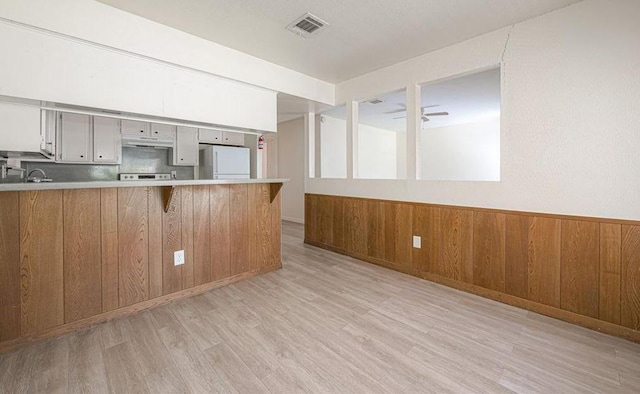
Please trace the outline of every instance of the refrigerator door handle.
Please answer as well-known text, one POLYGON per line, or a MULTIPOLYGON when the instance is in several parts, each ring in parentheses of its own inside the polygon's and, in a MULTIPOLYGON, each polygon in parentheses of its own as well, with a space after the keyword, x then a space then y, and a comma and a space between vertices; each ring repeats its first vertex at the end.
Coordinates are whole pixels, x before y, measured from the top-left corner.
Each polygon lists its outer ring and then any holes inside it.
POLYGON ((218 152, 214 150, 214 164, 213 173, 215 174, 219 171, 218 160, 218 152))

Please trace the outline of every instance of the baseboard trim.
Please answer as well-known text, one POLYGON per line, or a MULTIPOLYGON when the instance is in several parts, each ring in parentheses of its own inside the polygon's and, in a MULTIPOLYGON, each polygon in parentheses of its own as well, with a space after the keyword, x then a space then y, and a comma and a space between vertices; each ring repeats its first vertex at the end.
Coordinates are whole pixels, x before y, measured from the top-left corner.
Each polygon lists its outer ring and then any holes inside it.
POLYGON ((84 319, 58 326, 30 335, 21 337, 0 343, 0 354, 9 352, 30 344, 61 336, 68 333, 88 328, 95 325, 141 312, 161 306, 177 300, 186 298, 253 277, 258 275, 277 270, 281 268, 281 263, 273 266, 264 267, 259 270, 236 275, 159 297, 107 312, 84 319))
POLYGON ((622 338, 633 342, 640 343, 640 331, 593 318, 547 305, 528 300, 508 294, 467 283, 447 278, 427 272, 421 272, 392 264, 384 260, 374 258, 310 240, 304 239, 306 244, 358 259, 370 263, 420 278, 449 287, 496 301, 527 310, 610 335, 622 338))

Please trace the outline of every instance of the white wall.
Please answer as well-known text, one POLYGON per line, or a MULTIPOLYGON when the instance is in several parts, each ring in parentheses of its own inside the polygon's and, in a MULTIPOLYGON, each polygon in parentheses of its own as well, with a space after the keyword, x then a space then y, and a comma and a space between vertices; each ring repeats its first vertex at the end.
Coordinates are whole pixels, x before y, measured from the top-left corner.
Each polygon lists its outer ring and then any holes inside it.
POLYGON ((40 29, 65 35, 68 40, 79 39, 88 44, 109 48, 116 48, 133 54, 155 59, 207 73, 327 104, 334 104, 334 85, 197 37, 92 0, 14 0, 12 1, 0 1, 0 20, 15 22, 40 29))
POLYGON ((421 151, 421 175, 421 179, 429 180, 478 181, 500 181, 500 123, 499 118, 495 120, 433 128, 428 128, 421 131, 420 143, 421 151))
POLYGON ((289 178, 290 182, 285 183, 281 189, 282 197, 282 219, 303 223, 304 217, 304 117, 286 122, 278 123, 277 143, 278 167, 278 178, 289 178))
POLYGON ((361 179, 396 179, 397 175, 396 145, 397 133, 393 131, 378 128, 362 124, 358 125, 358 166, 357 177, 361 179))
POLYGON ((341 119, 331 117, 322 114, 322 121, 320 124, 320 162, 321 170, 320 175, 324 178, 347 178, 347 170, 346 161, 347 157, 346 136, 346 121, 341 119))
POLYGON ((396 162, 397 170, 396 179, 405 179, 407 176, 407 147, 406 145, 407 137, 406 133, 397 132, 396 135, 396 162))
MULTIPOLYGON (((336 87, 338 103, 373 96, 377 93, 403 88, 416 89, 414 85, 502 65, 501 144, 501 182, 392 181, 308 179, 307 192, 438 203, 445 204, 640 220, 640 137, 640 112, 636 108, 640 98, 640 54, 638 50, 640 33, 640 2, 628 0, 587 0, 525 22, 448 47, 342 83, 336 87)), ((416 140, 412 138, 406 147, 414 146, 416 140)))

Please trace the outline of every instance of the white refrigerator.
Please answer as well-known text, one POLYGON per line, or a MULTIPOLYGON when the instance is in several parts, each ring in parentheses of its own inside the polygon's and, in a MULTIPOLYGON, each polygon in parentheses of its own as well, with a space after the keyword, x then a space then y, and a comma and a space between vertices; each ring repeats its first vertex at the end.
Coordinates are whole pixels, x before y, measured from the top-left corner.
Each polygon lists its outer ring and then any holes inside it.
POLYGON ((199 179, 250 179, 250 148, 241 147, 219 146, 216 145, 203 147, 200 151, 199 179))

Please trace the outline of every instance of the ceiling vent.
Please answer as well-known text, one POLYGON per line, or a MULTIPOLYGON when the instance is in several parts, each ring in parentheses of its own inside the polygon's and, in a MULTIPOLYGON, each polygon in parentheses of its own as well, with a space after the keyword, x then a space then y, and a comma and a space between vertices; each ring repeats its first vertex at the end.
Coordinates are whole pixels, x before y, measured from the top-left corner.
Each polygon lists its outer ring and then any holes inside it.
POLYGON ((307 38, 318 33, 321 28, 329 24, 311 13, 306 13, 297 19, 289 25, 288 25, 286 29, 304 38, 307 38))

